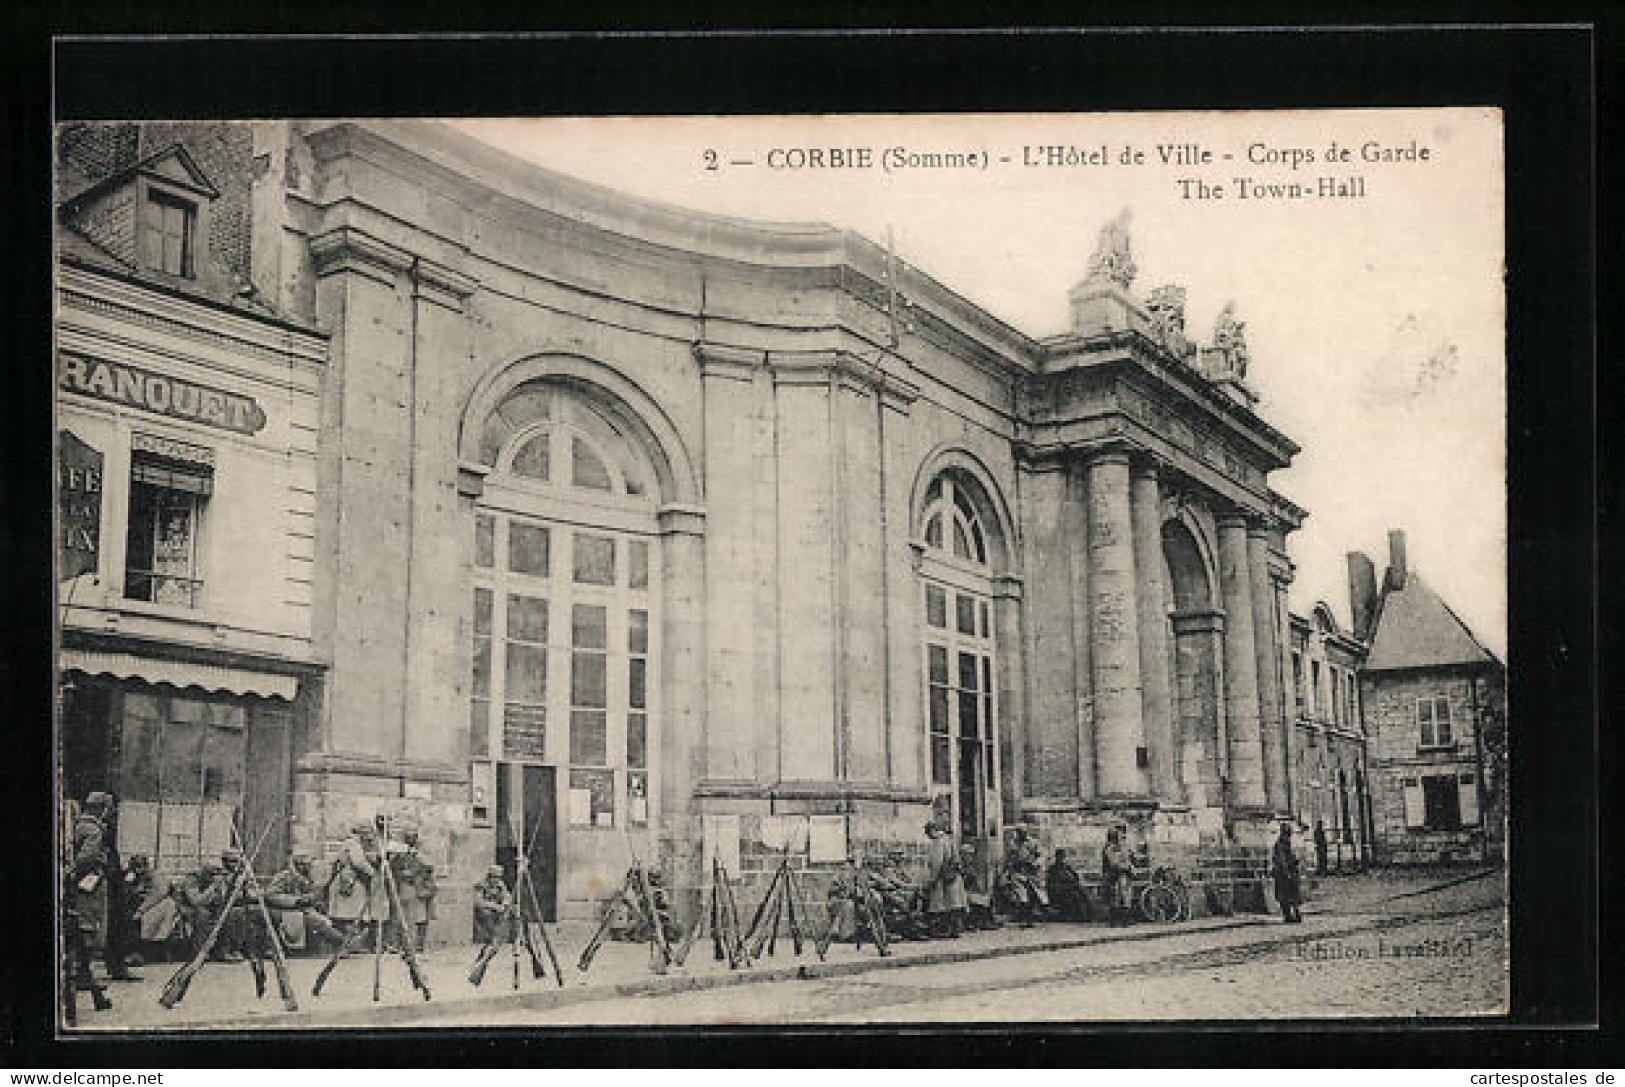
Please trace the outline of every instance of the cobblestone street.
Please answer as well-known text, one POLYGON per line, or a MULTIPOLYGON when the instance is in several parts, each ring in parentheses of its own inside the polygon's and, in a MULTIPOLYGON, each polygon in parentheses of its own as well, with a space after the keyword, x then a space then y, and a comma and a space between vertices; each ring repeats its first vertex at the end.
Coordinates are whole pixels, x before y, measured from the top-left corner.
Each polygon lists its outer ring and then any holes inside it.
POLYGON ((913 1023, 959 1021, 1083 1021, 1181 1019, 1268 1019, 1493 1015, 1508 999, 1504 917, 1499 881, 1489 877, 1429 890, 1395 881, 1362 878, 1329 881, 1301 927, 1276 924, 1172 935, 1149 941, 1112 941, 1081 948, 937 965, 902 967, 855 976, 616 999, 544 1011, 522 1009, 445 1016, 438 1023, 464 1025, 913 1023))

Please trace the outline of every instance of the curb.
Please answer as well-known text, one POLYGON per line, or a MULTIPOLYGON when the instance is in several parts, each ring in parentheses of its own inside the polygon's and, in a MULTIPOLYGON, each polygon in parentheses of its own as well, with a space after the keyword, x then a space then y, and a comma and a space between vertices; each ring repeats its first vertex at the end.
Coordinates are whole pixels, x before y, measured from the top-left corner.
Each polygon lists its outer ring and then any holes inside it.
MULTIPOLYGON (((1142 942, 1191 933, 1222 931, 1272 923, 1267 915, 1247 915, 1180 923, 1177 927, 1140 931, 1103 932, 1027 944, 933 951, 912 955, 877 956, 836 963, 808 962, 699 975, 656 975, 611 985, 559 988, 431 1002, 351 1007, 328 1012, 302 1011, 254 1021, 252 1032, 335 1028, 386 1029, 437 1019, 451 1009, 460 1014, 485 1009, 541 1011, 632 996, 677 994, 753 984, 834 978, 897 968, 938 965, 1060 951, 1120 942, 1142 942), (380 1014, 387 1014, 389 1026, 379 1027, 380 1014)), ((245 1032, 241 1018, 230 1020, 193 1020, 147 1031, 138 1028, 131 1033, 169 1033, 173 1031, 245 1032)))

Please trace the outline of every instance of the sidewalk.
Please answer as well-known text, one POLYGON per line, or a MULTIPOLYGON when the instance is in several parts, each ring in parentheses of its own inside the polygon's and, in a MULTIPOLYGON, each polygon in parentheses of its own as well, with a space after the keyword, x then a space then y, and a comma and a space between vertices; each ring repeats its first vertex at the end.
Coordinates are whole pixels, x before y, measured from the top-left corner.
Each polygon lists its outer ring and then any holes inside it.
MULTIPOLYGON (((528 960, 521 956, 519 989, 513 989, 513 958, 506 948, 491 964, 480 989, 466 979, 477 949, 469 945, 433 949, 420 958, 434 1000, 427 1002, 411 986, 401 958, 387 954, 380 962, 380 1000, 372 1002, 374 960, 369 953, 342 962, 318 998, 309 991, 326 958, 297 958, 289 965, 299 1011, 284 1011, 272 970, 266 995, 256 1001, 248 965, 210 963, 197 975, 184 1001, 169 1010, 157 998, 178 964, 151 963, 140 969, 142 981, 108 986, 116 1007, 107 1013, 90 1010, 88 994, 81 994, 78 1031, 295 1030, 429 1025, 450 1014, 464 1020, 481 1011, 541 1010, 641 994, 664 994, 800 978, 829 978, 911 965, 932 965, 1225 931, 1252 926, 1279 926, 1278 918, 1263 914, 1246 914, 1114 929, 1104 924, 1045 923, 1026 930, 1012 925, 994 931, 969 933, 957 940, 893 943, 891 956, 880 958, 871 946, 832 945, 823 963, 809 944, 798 959, 787 934, 781 933, 776 955, 737 972, 714 960, 709 938, 696 942, 685 966, 654 975, 647 945, 605 942, 587 975, 575 968, 593 927, 581 921, 548 926, 565 977, 561 988, 553 978, 533 979, 528 960)), ((1309 926, 1294 935, 1312 935, 1317 927, 1365 916, 1449 908, 1456 898, 1498 894, 1491 882, 1466 873, 1458 876, 1372 873, 1323 879, 1304 909, 1309 926)))
POLYGON ((562 989, 552 977, 533 979, 528 960, 521 956, 519 990, 514 990, 512 957, 506 948, 491 964, 481 987, 476 989, 466 978, 477 949, 467 946, 432 949, 419 958, 434 1000, 426 1002, 411 986, 400 956, 386 954, 380 962, 380 1001, 372 1002, 374 960, 370 954, 344 960, 333 973, 319 998, 309 992, 325 959, 297 958, 288 963, 299 1011, 286 1012, 278 995, 274 970, 269 970, 267 994, 256 1001, 249 967, 242 963, 208 963, 194 979, 185 999, 171 1010, 157 1003, 163 987, 180 964, 155 963, 138 969, 143 980, 107 987, 115 1005, 108 1013, 91 1010, 88 994, 81 994, 78 1031, 263 1030, 427 1024, 454 1008, 461 1017, 479 1009, 548 1008, 647 993, 670 993, 804 977, 834 977, 906 965, 938 964, 1228 929, 1270 923, 1265 915, 1250 914, 1180 923, 1111 928, 1103 924, 1047 923, 1028 929, 1011 926, 989 932, 968 933, 957 940, 894 942, 891 955, 882 959, 868 943, 860 953, 851 944, 833 944, 822 963, 809 943, 798 959, 787 934, 781 933, 776 955, 734 972, 714 960, 710 939, 697 941, 686 964, 661 976, 650 971, 648 945, 605 942, 587 975, 576 970, 576 960, 592 932, 589 924, 567 922, 548 927, 566 979, 562 989))

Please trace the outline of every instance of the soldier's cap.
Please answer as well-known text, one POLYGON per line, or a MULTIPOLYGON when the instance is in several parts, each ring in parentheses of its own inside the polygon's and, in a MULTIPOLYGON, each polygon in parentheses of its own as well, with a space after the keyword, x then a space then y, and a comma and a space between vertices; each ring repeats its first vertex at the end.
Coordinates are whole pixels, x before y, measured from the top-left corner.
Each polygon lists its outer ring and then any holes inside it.
POLYGON ((244 858, 241 851, 237 849, 228 849, 221 852, 221 862, 240 861, 244 858))
POLYGON ((504 868, 500 865, 493 864, 488 867, 486 873, 488 877, 493 876, 500 877, 504 876, 504 868))
POLYGON ((290 853, 290 863, 309 862, 312 860, 311 854, 304 850, 295 850, 290 853))
POLYGON ((111 795, 103 791, 93 791, 88 793, 85 799, 85 807, 107 807, 111 805, 112 801, 111 795))
POLYGON ((925 832, 929 834, 934 831, 940 832, 942 828, 934 821, 927 821, 924 825, 925 832))
POLYGON ((372 822, 362 820, 358 820, 351 826, 351 832, 356 834, 369 833, 373 833, 376 829, 372 822))

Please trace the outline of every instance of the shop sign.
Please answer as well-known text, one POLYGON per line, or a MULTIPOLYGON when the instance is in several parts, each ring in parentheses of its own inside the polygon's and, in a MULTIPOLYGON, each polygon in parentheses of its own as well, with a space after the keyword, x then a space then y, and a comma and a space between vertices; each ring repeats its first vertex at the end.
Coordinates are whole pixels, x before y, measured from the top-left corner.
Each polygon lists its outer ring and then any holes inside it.
POLYGON ((255 434, 267 424, 266 414, 253 398, 213 387, 196 384, 133 366, 62 352, 60 356, 59 381, 61 389, 170 417, 249 435, 255 434))
POLYGON ((97 569, 99 560, 99 535, 103 477, 103 454, 64 429, 58 436, 59 549, 58 554, 59 580, 69 580, 97 569))

